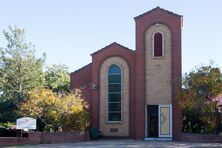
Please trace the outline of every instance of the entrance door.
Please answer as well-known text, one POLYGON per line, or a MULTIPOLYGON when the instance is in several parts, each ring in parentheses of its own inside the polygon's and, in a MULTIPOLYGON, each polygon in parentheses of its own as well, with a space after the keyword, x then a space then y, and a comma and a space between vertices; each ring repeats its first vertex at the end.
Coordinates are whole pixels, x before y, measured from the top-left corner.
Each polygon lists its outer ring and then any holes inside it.
POLYGON ((158 113, 159 115, 159 137, 172 137, 172 105, 159 105, 158 113))
POLYGON ((146 132, 145 134, 147 138, 172 138, 172 105, 147 105, 146 108, 146 118, 146 132))
POLYGON ((147 108, 147 131, 148 135, 146 136, 151 137, 158 137, 158 105, 148 105, 147 108))

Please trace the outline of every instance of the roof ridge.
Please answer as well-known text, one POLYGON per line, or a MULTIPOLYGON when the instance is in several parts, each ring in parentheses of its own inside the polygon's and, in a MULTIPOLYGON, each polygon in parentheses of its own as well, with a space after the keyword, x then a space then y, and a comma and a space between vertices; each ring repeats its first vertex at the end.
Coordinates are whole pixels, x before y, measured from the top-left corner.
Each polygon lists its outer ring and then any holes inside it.
POLYGON ((84 69, 90 66, 91 66, 92 62, 88 64, 70 73, 70 75, 71 75, 84 69))
POLYGON ((120 44, 121 43, 113 42, 113 44, 116 44, 122 47, 131 51, 135 51, 125 46, 120 44))
POLYGON ((166 12, 170 14, 176 16, 181 17, 183 16, 178 14, 163 8, 161 8, 158 6, 146 12, 135 17, 134 18, 135 20, 147 14, 152 12, 153 11, 158 9, 166 12))
POLYGON ((116 42, 114 42, 110 44, 92 53, 91 56, 109 47, 113 45, 117 45, 128 50, 132 52, 133 52, 135 51, 131 49, 116 42))

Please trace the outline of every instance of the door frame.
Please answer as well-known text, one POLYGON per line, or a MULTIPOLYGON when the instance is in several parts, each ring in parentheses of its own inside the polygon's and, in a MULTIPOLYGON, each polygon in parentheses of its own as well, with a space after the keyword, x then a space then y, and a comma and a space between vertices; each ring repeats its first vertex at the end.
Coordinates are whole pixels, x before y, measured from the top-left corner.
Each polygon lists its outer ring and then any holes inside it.
MULTIPOLYGON (((173 125, 172 118, 172 104, 168 105, 158 105, 158 129, 159 127, 158 132, 158 138, 154 138, 156 139, 161 138, 168 138, 172 139, 172 129, 173 125), (160 107, 169 107, 170 109, 170 135, 160 135, 160 122, 159 124, 160 118, 159 114, 160 112, 160 107)), ((148 125, 147 113, 148 105, 150 104, 146 104, 144 108, 145 108, 145 139, 146 139, 148 138, 149 140, 148 134, 148 127, 147 123, 148 125)), ((153 139, 152 137, 151 140, 153 139)))
POLYGON ((158 137, 167 137, 171 138, 172 136, 172 105, 158 105, 158 124, 159 132, 158 130, 159 134, 158 132, 158 137), (160 111, 161 107, 165 108, 169 108, 170 114, 169 112, 170 120, 169 118, 170 123, 169 127, 170 125, 170 130, 169 133, 170 131, 169 135, 161 135, 160 131, 161 133, 160 126, 160 119, 161 121, 160 111))

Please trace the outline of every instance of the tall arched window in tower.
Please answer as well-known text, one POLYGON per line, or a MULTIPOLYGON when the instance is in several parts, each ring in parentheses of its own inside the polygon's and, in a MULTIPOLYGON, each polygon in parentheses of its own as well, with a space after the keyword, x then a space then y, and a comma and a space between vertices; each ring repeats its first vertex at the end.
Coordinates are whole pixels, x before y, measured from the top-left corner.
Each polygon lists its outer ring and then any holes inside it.
POLYGON ((154 51, 153 56, 156 57, 162 57, 163 55, 163 35, 159 32, 158 32, 154 34, 153 39, 153 53, 154 51))
POLYGON ((109 67, 108 76, 108 121, 121 121, 121 78, 121 68, 117 65, 112 65, 109 67))

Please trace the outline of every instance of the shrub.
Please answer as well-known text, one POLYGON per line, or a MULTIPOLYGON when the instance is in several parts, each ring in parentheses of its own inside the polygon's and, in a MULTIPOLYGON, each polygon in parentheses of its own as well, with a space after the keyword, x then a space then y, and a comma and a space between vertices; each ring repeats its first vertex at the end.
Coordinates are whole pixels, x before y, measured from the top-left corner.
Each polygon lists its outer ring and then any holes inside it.
POLYGON ((21 104, 20 109, 24 116, 28 116, 39 119, 44 122, 46 130, 50 130, 50 126, 54 131, 60 131, 60 130, 64 131, 81 130, 85 130, 88 128, 89 124, 89 113, 86 111, 88 107, 86 103, 82 98, 81 95, 81 91, 77 90, 76 90, 61 98, 58 97, 55 93, 50 90, 46 89, 35 89, 31 91, 28 94, 27 100, 21 104))
POLYGON ((11 122, 6 122, 4 123, 0 123, 0 127, 9 128, 13 126, 14 125, 16 124, 11 122))

